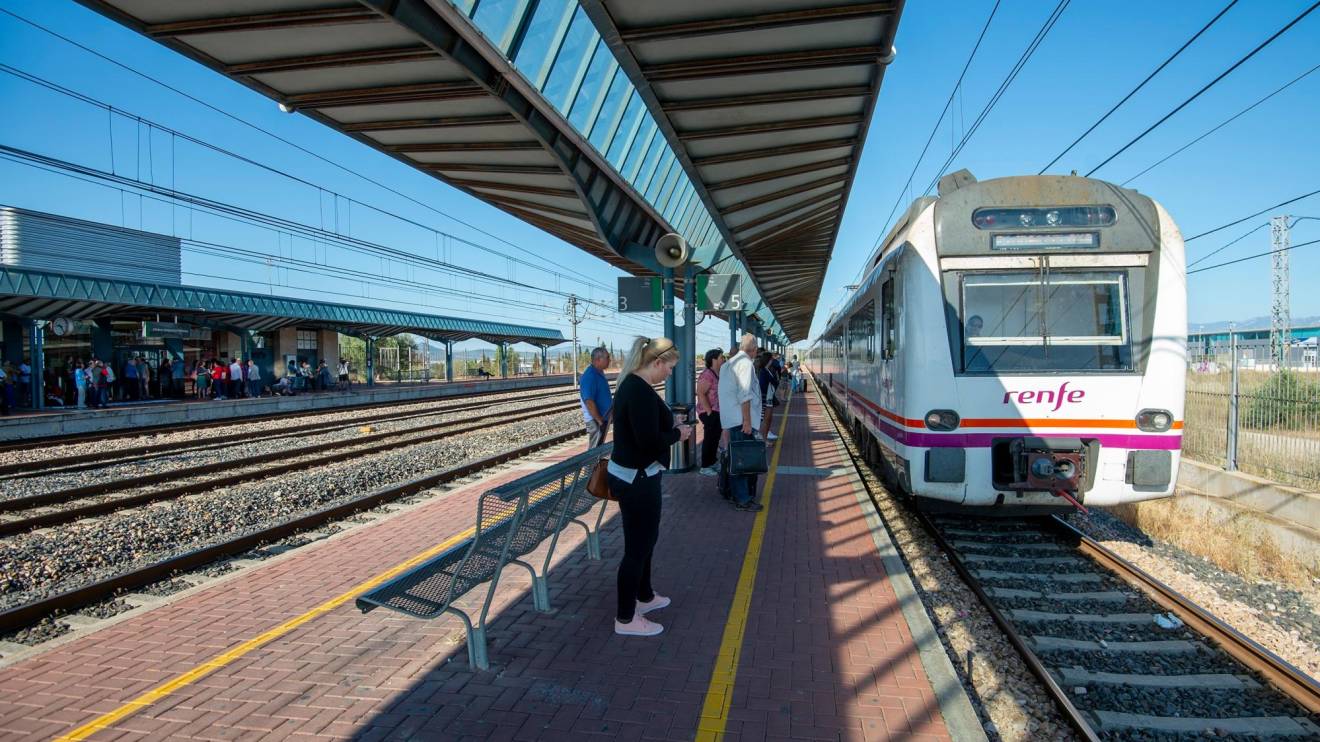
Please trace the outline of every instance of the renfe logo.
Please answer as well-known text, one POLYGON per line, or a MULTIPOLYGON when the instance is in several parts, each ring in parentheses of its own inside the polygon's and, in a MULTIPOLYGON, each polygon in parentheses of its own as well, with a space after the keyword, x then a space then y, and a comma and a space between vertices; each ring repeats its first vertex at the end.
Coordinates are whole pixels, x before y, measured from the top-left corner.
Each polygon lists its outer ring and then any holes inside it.
POLYGON ((1059 410, 1064 403, 1078 403, 1082 401, 1085 395, 1084 390, 1067 390, 1068 382, 1063 382, 1057 390, 1044 390, 1006 391, 1004 395, 1003 404, 1009 404, 1014 401, 1015 396, 1018 404, 1054 404, 1051 412, 1059 410))

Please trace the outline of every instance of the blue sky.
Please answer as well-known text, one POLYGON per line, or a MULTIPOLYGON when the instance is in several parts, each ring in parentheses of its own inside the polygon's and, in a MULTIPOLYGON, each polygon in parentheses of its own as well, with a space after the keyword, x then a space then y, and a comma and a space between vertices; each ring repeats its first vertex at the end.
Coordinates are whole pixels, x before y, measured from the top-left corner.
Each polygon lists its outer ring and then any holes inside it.
MULTIPOLYGON (((567 244, 299 115, 282 115, 272 102, 67 0, 0 0, 0 5, 423 202, 420 206, 0 13, 0 62, 308 181, 300 183, 187 142, 139 121, 52 92, 7 73, 0 74, 0 96, 11 115, 0 117, 0 143, 102 170, 145 181, 393 248, 549 289, 540 292, 363 254, 342 241, 320 242, 158 203, 0 159, 0 202, 193 238, 184 266, 186 282, 563 328, 562 293, 573 292, 612 305, 615 270, 567 244), (304 273, 276 258, 268 268, 261 254, 303 261, 304 273), (348 271, 351 279, 319 275, 330 270, 348 271), (401 218, 376 213, 363 204, 377 205, 401 218)), ((1074 1, 950 169, 966 167, 981 178, 1036 172, 1222 7, 1222 3, 1074 1)), ((817 313, 816 330, 869 254, 993 3, 910 0, 899 28, 897 59, 889 69, 817 313)), ((1320 110, 1319 71, 1183 153, 1128 184, 1162 202, 1188 236, 1317 188, 1320 153, 1311 130, 1320 110)), ((1114 116, 1051 170, 1086 172, 1305 8, 1301 0, 1244 1, 1114 116)), ((1315 13, 1095 176, 1120 183, 1275 88, 1320 63, 1320 13, 1315 13)), ((946 118, 914 181, 917 192, 934 178, 964 124, 974 119, 1055 4, 1005 0, 964 82, 952 132, 946 118)), ((1191 323, 1266 315, 1270 304, 1269 260, 1257 260, 1189 277, 1191 323)), ((623 342, 627 335, 660 329, 656 315, 619 316, 600 308, 580 329, 585 339, 623 342)), ((1307 277, 1320 275, 1320 249, 1302 247, 1292 253, 1294 316, 1320 315, 1320 294, 1306 290, 1307 277)), ((1188 245, 1193 260, 1266 220, 1264 216, 1188 245)), ((1268 250, 1269 230, 1260 230, 1202 265, 1268 250)), ((715 319, 698 326, 702 346, 727 341, 727 331, 715 319)), ((1320 216, 1320 195, 1284 209, 1294 215, 1320 216)), ((1320 238, 1320 220, 1298 223, 1292 241, 1320 238)))

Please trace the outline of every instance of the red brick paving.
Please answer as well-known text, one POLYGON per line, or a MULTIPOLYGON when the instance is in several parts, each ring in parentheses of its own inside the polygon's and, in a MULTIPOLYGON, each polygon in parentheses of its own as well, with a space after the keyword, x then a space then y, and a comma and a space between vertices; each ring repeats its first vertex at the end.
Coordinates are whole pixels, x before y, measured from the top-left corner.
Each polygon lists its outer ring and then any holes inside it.
MULTIPOLYGON (((754 516, 731 510, 715 493, 713 479, 686 475, 667 478, 664 520, 657 552, 655 582, 675 605, 652 616, 667 627, 657 639, 623 639, 612 634, 614 569, 622 544, 616 517, 608 519, 602 536, 603 562, 588 561, 580 529, 565 531, 550 576, 552 614, 533 612, 525 572, 506 571, 488 632, 491 671, 473 672, 467 665, 461 625, 450 617, 423 622, 381 610, 362 616, 350 601, 101 731, 93 739, 155 739, 688 740, 695 733, 754 516)), ((847 477, 781 473, 777 477, 737 680, 730 703, 726 739, 949 739, 944 724, 847 477)), ((351 531, 0 671, 0 734, 44 738, 72 729, 289 618, 295 617, 472 524, 477 493, 523 472, 513 471, 424 504, 405 516, 351 531)), ((794 401, 779 466, 832 468, 846 464, 815 396, 802 394, 794 401)))

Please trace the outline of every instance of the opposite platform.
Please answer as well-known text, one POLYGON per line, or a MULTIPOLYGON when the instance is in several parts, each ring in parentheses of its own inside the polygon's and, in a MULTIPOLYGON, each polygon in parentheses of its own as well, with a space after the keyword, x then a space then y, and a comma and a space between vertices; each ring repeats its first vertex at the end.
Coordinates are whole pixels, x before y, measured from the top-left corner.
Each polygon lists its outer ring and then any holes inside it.
POLYGON ((903 573, 889 574, 897 561, 877 520, 815 395, 806 394, 779 408, 783 433, 772 459, 778 468, 764 479, 767 510, 757 515, 732 510, 715 492, 714 478, 666 474, 663 523, 655 557, 655 583, 674 605, 652 615, 667 631, 657 638, 624 638, 612 634, 615 569, 623 540, 612 505, 602 535, 603 561, 589 560, 580 531, 566 530, 549 575, 551 614, 533 611, 525 573, 506 571, 489 630, 490 672, 473 672, 467 664, 461 624, 450 618, 422 622, 382 611, 361 616, 352 600, 395 568, 469 528, 479 492, 532 470, 526 464, 293 552, 0 670, 0 734, 37 738, 68 734, 95 739, 695 739, 966 739, 981 731, 903 573))

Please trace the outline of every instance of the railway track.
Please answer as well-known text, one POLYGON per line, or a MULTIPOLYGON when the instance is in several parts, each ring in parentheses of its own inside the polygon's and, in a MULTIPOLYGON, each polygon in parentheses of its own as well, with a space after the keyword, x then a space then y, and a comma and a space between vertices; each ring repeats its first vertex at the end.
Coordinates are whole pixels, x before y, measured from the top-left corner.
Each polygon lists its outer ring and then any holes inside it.
POLYGON ((580 429, 554 435, 494 455, 373 491, 337 504, 256 530, 234 536, 211 545, 167 558, 81 587, 0 611, 0 633, 10 632, 36 623, 45 617, 71 612, 91 603, 127 592, 172 576, 326 524, 381 505, 477 474, 498 465, 524 457, 543 449, 581 437, 580 429))
MULTIPOLYGON (((303 417, 341 412, 395 407, 409 403, 396 401, 338 405, 330 407, 245 416, 192 422, 132 427, 111 432, 91 433, 75 433, 36 437, 17 441, 0 442, 0 454, 11 451, 26 450, 38 445, 45 446, 104 441, 128 437, 174 433, 209 428, 221 425, 287 420, 303 417)), ((449 396, 443 400, 456 400, 511 392, 517 390, 504 390, 503 392, 489 391, 471 392, 449 396)), ((557 386, 571 387, 571 379, 565 375, 564 384, 547 387, 553 389, 557 386)))
MULTIPOLYGON (((1058 518, 1031 519, 955 517, 916 513, 932 537, 1078 733, 1087 740, 1238 738, 1320 739, 1320 684, 1168 587, 1058 518)), ((829 405, 825 405, 873 502, 882 486, 829 405)))
MULTIPOLYGON (((57 459, 17 462, 0 466, 0 478, 10 479, 95 470, 108 466, 140 463, 163 456, 220 449, 233 446, 233 441, 227 438, 218 442, 189 440, 165 442, 78 454, 76 463, 62 463, 57 459)), ((340 424, 317 422, 288 426, 275 430, 246 435, 241 439, 244 444, 295 437, 310 432, 321 434, 355 428, 364 424, 396 422, 443 414, 483 409, 491 405, 515 402, 532 401, 571 394, 573 390, 557 390, 521 396, 505 393, 478 395, 480 401, 454 405, 455 398, 449 398, 434 406, 400 412, 391 412, 356 417, 350 422, 340 424)), ((231 422, 242 425, 250 420, 242 419, 231 422)), ((224 425, 230 421, 216 421, 212 425, 224 425)), ((333 409, 320 414, 333 413, 333 409)))
POLYGON ((441 424, 419 435, 417 429, 384 432, 320 444, 307 455, 290 460, 291 454, 286 451, 276 451, 133 477, 129 477, 0 501, 0 514, 79 502, 104 495, 125 494, 103 500, 54 509, 34 515, 0 521, 0 536, 7 536, 37 528, 52 527, 130 507, 135 507, 200 493, 218 486, 272 477, 363 457, 400 447, 435 441, 504 424, 519 422, 578 408, 576 400, 529 407, 514 414, 504 411, 441 424), (151 488, 163 482, 167 486, 151 488))

